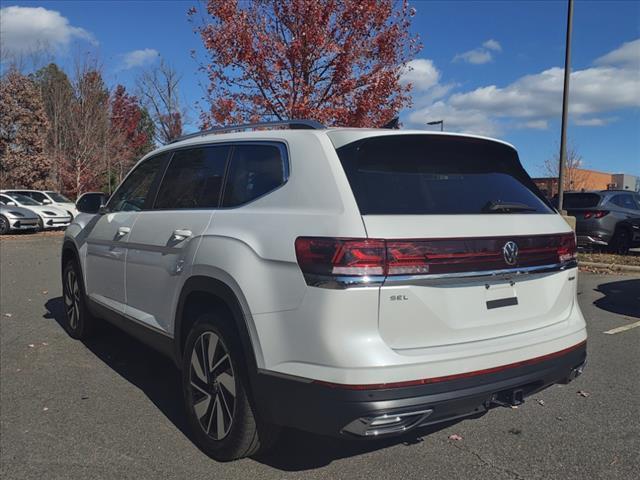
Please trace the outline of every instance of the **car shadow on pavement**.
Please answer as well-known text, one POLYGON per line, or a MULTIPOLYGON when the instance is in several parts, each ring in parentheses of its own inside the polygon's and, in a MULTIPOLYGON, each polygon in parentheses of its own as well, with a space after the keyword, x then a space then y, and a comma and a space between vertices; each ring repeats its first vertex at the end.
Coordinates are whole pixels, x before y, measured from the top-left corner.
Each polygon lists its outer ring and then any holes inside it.
MULTIPOLYGON (((122 377, 140 389, 153 403, 187 438, 192 439, 184 412, 181 394, 181 380, 179 371, 171 360, 106 322, 99 322, 97 336, 82 343, 98 358, 122 377)), ((385 439, 371 439, 355 440, 327 437, 291 429, 284 429, 279 440, 273 449, 267 453, 251 458, 257 462, 284 471, 293 472, 316 469, 325 466, 338 459, 351 457, 402 444, 408 446, 420 443, 423 437, 457 423, 462 420, 453 421, 415 430, 402 436, 385 439)), ((43 318, 55 320, 64 329, 64 309, 62 296, 47 300, 45 304, 47 311, 43 318)))
MULTIPOLYGON (((140 389, 169 420, 186 436, 191 439, 181 397, 181 380, 179 371, 171 360, 106 322, 99 322, 97 335, 82 343, 97 357, 122 377, 140 389)), ((57 297, 48 300, 45 305, 47 312, 44 318, 53 319, 64 329, 64 309, 62 297, 57 297)))
POLYGON ((349 439, 329 437, 317 435, 292 429, 285 429, 273 450, 264 454, 253 457, 255 461, 283 471, 292 472, 298 472, 320 468, 330 464, 336 460, 357 456, 399 445, 403 445, 409 447, 421 443, 424 437, 439 431, 460 422, 460 419, 452 421, 418 429, 398 437, 384 438, 349 439))
POLYGON ((640 318, 640 279, 632 279, 599 284, 595 290, 603 294, 604 297, 597 299, 593 304, 599 308, 617 314, 640 318))

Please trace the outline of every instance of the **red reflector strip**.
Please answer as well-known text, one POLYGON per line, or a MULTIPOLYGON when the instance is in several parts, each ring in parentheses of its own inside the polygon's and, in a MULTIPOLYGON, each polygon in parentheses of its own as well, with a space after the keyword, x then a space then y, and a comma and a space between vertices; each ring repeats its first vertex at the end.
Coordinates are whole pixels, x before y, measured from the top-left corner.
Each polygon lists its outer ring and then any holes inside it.
POLYGON ((407 381, 376 384, 356 384, 358 385, 343 384, 314 380, 313 383, 332 388, 351 390, 374 390, 381 389, 398 388, 424 385, 467 378, 495 373, 514 368, 536 364, 544 361, 563 356, 571 352, 586 346, 586 340, 576 345, 567 348, 560 351, 527 360, 491 368, 464 373, 438 377, 407 381))

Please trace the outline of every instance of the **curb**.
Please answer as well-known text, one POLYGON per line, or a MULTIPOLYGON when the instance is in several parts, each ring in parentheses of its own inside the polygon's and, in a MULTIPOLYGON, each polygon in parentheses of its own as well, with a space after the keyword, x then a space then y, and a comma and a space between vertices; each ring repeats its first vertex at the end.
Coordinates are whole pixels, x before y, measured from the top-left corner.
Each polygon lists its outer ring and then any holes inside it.
POLYGON ((582 266, 596 268, 602 268, 616 271, 620 271, 635 272, 640 273, 640 266, 623 265, 591 262, 579 261, 577 266, 582 266))

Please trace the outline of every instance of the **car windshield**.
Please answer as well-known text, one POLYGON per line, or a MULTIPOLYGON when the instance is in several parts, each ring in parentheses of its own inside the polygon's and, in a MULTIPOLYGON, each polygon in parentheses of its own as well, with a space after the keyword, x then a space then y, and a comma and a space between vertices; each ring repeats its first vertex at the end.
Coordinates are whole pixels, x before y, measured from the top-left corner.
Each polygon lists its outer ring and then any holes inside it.
POLYGON ((22 205, 37 206, 42 205, 36 201, 25 195, 14 193, 9 193, 11 194, 7 194, 7 195, 18 203, 22 205))
POLYGON ((66 203, 72 203, 70 199, 69 199, 63 195, 57 192, 50 191, 46 191, 48 192, 44 192, 55 202, 66 203))

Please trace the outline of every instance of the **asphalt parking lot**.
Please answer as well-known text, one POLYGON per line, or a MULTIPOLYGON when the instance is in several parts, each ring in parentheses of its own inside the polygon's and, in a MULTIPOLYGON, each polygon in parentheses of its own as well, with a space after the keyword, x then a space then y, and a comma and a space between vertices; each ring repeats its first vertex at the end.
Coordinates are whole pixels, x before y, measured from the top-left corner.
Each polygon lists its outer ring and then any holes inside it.
POLYGON ((460 421, 402 439, 371 442, 348 442, 287 430, 275 451, 264 457, 223 464, 210 460, 191 443, 182 411, 178 373, 170 361, 115 329, 104 326, 99 337, 85 344, 69 338, 59 324, 63 315, 59 272, 61 236, 32 235, 0 240, 0 478, 9 479, 215 478, 220 479, 341 478, 400 478, 407 479, 472 478, 511 479, 537 478, 588 479, 636 478, 640 467, 640 328, 617 329, 640 321, 640 276, 579 275, 579 300, 589 327, 589 365, 584 375, 569 385, 551 387, 516 409, 496 409, 479 419, 460 421), (458 435, 462 440, 450 440, 450 435, 458 435))

